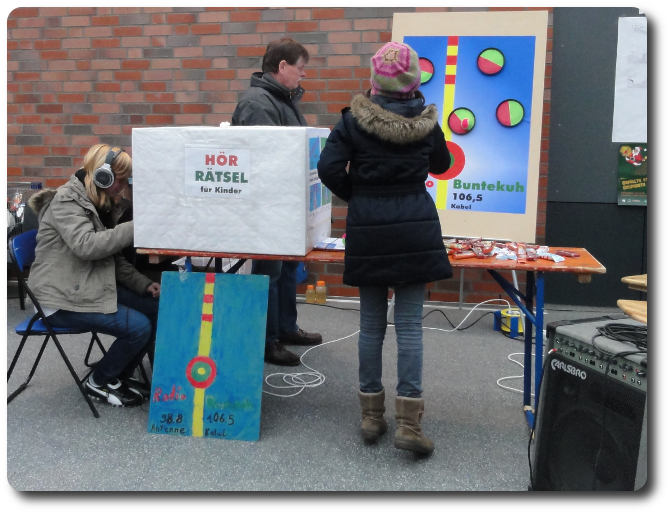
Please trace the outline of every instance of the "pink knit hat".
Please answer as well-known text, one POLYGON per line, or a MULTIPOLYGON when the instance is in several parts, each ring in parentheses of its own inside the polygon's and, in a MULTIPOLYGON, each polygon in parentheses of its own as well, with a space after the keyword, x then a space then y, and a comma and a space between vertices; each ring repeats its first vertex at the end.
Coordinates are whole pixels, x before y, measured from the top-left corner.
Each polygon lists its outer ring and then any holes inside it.
POLYGON ((415 91, 420 87, 421 74, 418 55, 412 48, 405 44, 396 42, 388 42, 371 58, 370 66, 371 70, 371 94, 387 96, 398 98, 413 98, 415 91))

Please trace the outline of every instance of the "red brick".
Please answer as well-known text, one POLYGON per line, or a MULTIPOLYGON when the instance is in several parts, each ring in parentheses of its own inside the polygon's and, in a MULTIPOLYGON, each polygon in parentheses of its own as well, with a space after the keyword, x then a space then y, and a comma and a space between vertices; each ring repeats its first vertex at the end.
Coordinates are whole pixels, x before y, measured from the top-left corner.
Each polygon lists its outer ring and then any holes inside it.
POLYGON ((361 65, 361 57, 357 55, 333 55, 327 57, 327 62, 328 66, 338 67, 345 66, 356 66, 356 67, 361 65))
POLYGON ((174 117, 171 115, 145 115, 145 121, 147 125, 172 125, 174 121, 174 117))
POLYGON ((19 103, 37 103, 41 102, 41 99, 39 95, 29 94, 15 94, 14 97, 13 101, 19 103))
POLYGON ((140 85, 140 90, 145 91, 162 92, 166 91, 166 82, 142 82, 140 85))
POLYGON ((61 25, 65 27, 75 27, 90 26, 90 18, 87 16, 69 16, 61 18, 61 25))
POLYGON ((124 70, 145 70, 150 68, 151 61, 147 60, 141 60, 123 60, 121 63, 121 68, 124 70))
POLYGON ((117 82, 95 82, 95 91, 105 92, 112 93, 118 93, 121 89, 121 85, 117 82))
POLYGON ((201 23, 214 23, 229 22, 229 13, 225 12, 206 12, 198 14, 198 21, 201 23))
POLYGON ((112 38, 108 39, 92 39, 92 48, 115 48, 120 47, 120 40, 117 38, 112 38))
POLYGON ((298 21, 294 22, 286 22, 286 32, 314 32, 318 31, 318 22, 314 21, 298 21))
POLYGON ((372 19, 362 19, 354 20, 354 30, 384 30, 388 29, 388 19, 374 18, 372 19))
POLYGON ((319 74, 320 78, 348 78, 352 77, 352 70, 349 66, 344 68, 323 68, 319 70, 319 74))
POLYGON ((321 9, 317 8, 312 10, 312 19, 316 20, 339 19, 344 18, 345 9, 321 9))
POLYGON ((200 25, 195 25, 191 27, 191 33, 199 35, 214 34, 221 34, 222 29, 220 24, 198 24, 200 25))
POLYGON ((204 77, 208 80, 230 80, 236 78, 236 71, 231 69, 218 69, 214 70, 207 70, 204 77))
POLYGON ((212 63, 211 59, 183 59, 182 64, 183 64, 183 68, 188 69, 208 69, 212 67, 212 63))
POLYGON ((336 19, 334 20, 322 20, 319 25, 320 31, 326 32, 335 31, 348 31, 352 30, 352 20, 347 20, 336 19))
POLYGON ((286 28, 286 22, 260 22, 256 24, 256 31, 260 33, 280 33, 285 32, 286 28))
POLYGON ((202 113, 211 113, 211 104, 183 104, 183 111, 185 114, 202 113))
POLYGON ((358 288, 343 286, 327 286, 327 294, 331 296, 354 297, 359 297, 359 290, 358 288))
POLYGON ((112 34, 117 37, 136 37, 143 36, 142 27, 130 26, 120 26, 115 28, 114 26, 112 34))
POLYGON ((361 88, 361 81, 357 79, 351 80, 334 80, 330 79, 332 80, 328 80, 328 89, 332 91, 346 90, 350 90, 359 91, 361 88))
POLYGON ((171 13, 167 15, 167 23, 172 24, 191 24, 196 22, 196 18, 194 14, 182 13, 171 13))
POLYGON ((147 102, 155 103, 166 102, 175 102, 175 97, 174 93, 147 93, 145 98, 147 102))
POLYGON ((142 78, 142 73, 139 71, 118 71, 113 74, 116 81, 140 81, 142 78))
POLYGON ((99 123, 99 116, 95 115, 72 115, 72 124, 95 124, 99 123))
POLYGON ((58 102, 63 103, 85 103, 86 99, 86 96, 82 94, 70 93, 64 94, 58 94, 58 102))
POLYGON ((22 17, 30 18, 39 16, 39 9, 30 7, 20 7, 11 11, 9 15, 10 18, 24 18, 22 17))
POLYGON ((34 42, 34 48, 37 50, 49 50, 58 49, 62 48, 62 44, 60 40, 38 40, 34 42))
POLYGON ((183 114, 175 116, 175 125, 202 125, 204 122, 204 118, 202 114, 183 114))
POLYGON ((102 26, 115 25, 119 25, 119 16, 93 16, 91 19, 92 26, 102 26))
POLYGON ((161 104, 156 104, 152 106, 152 114, 177 114, 182 113, 181 104, 169 104, 163 103, 161 104))
POLYGON ((243 47, 237 46, 237 56, 263 56, 267 47, 263 46, 243 47))

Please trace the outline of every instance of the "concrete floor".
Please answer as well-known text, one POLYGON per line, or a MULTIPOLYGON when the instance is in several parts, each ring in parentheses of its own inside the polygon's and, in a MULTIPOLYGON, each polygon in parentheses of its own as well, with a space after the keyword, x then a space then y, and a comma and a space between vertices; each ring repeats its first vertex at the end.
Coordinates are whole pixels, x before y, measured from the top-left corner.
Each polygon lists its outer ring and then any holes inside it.
MULTIPOLYGON (((311 349, 292 347, 299 354, 309 350, 302 362, 325 376, 324 383, 287 398, 272 394, 293 394, 298 390, 274 389, 264 383, 260 440, 251 442, 159 435, 147 433, 148 405, 126 409, 97 404, 101 417, 95 420, 54 347, 50 344, 29 387, 7 406, 7 473, 9 485, 18 491, 526 491, 529 481, 527 451, 529 432, 522 409, 522 394, 501 388, 495 381, 503 377, 522 375, 522 368, 509 359, 522 360, 523 344, 493 331, 493 316, 480 309, 472 313, 463 326, 485 316, 468 330, 453 332, 424 329, 424 396, 426 404, 423 427, 437 448, 430 457, 421 457, 393 448, 396 347, 393 327, 388 327, 384 366, 389 432, 375 445, 364 444, 359 434, 360 416, 357 395, 357 336, 346 337, 358 331, 358 311, 358 304, 330 300, 329 307, 299 304, 299 325, 307 331, 321 331, 325 342, 342 340, 311 349)), ((23 312, 10 283, 7 304, 7 352, 9 364, 20 340, 12 328, 33 311, 30 303, 23 312)), ((545 321, 577 319, 618 312, 615 306, 611 309, 547 306, 545 321)), ((84 374, 83 355, 88 339, 84 336, 65 336, 61 339, 77 371, 84 374)), ((36 354, 37 338, 27 347, 7 389, 12 392, 23 380, 36 354)), ((456 325, 469 311, 450 304, 427 304, 424 315, 438 307, 456 325)), ((452 328, 443 316, 433 312, 424 319, 424 326, 448 330, 452 328)), ((264 373, 303 372, 308 368, 283 368, 266 364, 264 373)), ((508 386, 521 388, 521 379, 503 381, 508 386)), ((273 384, 282 385, 281 377, 273 377, 273 384)), ((101 336, 107 347, 112 338, 101 336)))

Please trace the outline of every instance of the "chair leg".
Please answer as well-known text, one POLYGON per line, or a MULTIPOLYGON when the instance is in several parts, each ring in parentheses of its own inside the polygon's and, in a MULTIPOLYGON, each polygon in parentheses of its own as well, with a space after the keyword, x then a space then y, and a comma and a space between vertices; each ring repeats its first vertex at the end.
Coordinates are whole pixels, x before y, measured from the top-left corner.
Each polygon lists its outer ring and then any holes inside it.
MULTIPOLYGON (((25 382, 18 388, 12 393, 8 396, 7 401, 8 404, 24 390, 26 389, 36 370, 40 361, 50 336, 48 334, 44 340, 31 370, 25 382)), ((12 371, 24 342, 27 337, 27 334, 23 340, 12 364, 10 367, 10 370, 8 374, 8 382, 12 371)))
POLYGON ((7 378, 8 382, 12 374, 14 368, 22 351, 26 341, 28 337, 28 333, 26 333, 23 337, 15 354, 9 368, 7 378))
POLYGON ((20 303, 20 308, 21 310, 25 310, 25 303, 24 290, 23 285, 21 280, 18 280, 18 291, 20 303))
POLYGON ((93 346, 96 342, 103 356, 106 354, 106 350, 99 339, 97 333, 93 332, 91 339, 89 343, 84 362, 87 367, 91 367, 96 363, 94 362, 92 363, 89 361, 93 346))
POLYGON ((100 416, 98 412, 92 402, 89 396, 86 392, 78 376, 73 368, 62 347, 57 339, 52 332, 52 337, 57 348, 76 383, 80 391, 84 397, 92 412, 95 418, 99 418, 100 416))
POLYGON ((140 371, 142 376, 145 383, 148 384, 150 383, 145 369, 142 363, 140 363, 139 366, 140 371))

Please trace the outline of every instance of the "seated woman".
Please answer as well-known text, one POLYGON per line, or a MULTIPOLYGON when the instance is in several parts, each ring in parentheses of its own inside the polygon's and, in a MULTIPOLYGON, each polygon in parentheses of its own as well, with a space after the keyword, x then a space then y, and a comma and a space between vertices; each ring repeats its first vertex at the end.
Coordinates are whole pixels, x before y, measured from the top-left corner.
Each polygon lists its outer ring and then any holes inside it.
POLYGON ((139 406, 150 393, 147 386, 132 378, 132 374, 154 342, 160 285, 141 274, 122 257, 121 250, 133 244, 133 221, 114 225, 112 214, 112 199, 121 196, 132 171, 131 157, 118 147, 99 144, 92 147, 85 156, 82 168, 73 175, 69 182, 55 190, 45 190, 31 197, 29 205, 39 215, 36 254, 29 278, 29 286, 44 309, 52 327, 71 327, 110 335, 117 338, 97 365, 84 386, 90 395, 116 406, 139 406))

